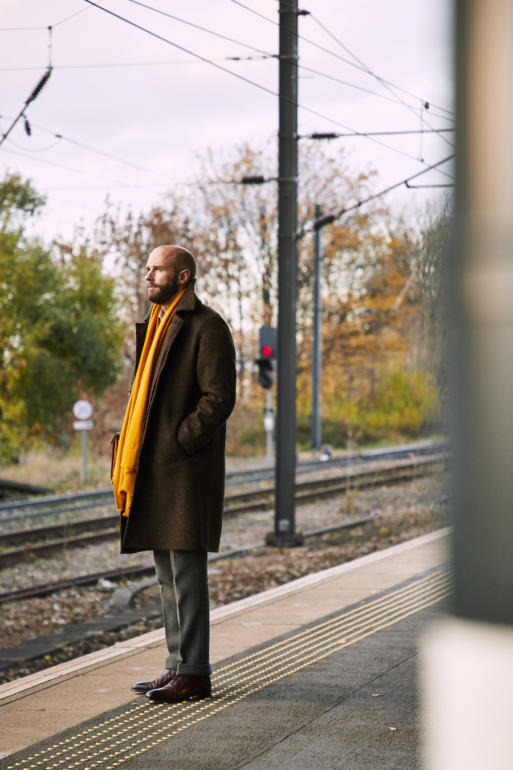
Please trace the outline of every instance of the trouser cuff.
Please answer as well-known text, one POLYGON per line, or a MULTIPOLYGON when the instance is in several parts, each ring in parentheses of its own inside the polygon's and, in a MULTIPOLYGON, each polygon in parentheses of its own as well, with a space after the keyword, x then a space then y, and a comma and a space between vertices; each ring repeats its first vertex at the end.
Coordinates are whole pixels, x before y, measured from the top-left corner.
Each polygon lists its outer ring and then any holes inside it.
POLYGON ((212 670, 210 664, 195 664, 179 663, 177 667, 177 675, 194 676, 206 676, 211 674, 212 670))

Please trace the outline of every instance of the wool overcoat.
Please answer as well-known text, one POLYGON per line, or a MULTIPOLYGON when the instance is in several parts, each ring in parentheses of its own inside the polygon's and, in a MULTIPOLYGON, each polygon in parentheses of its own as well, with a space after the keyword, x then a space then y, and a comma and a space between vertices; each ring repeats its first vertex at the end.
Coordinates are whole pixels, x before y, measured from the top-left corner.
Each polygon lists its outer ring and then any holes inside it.
MULTIPOLYGON (((224 492, 226 423, 235 403, 236 379, 234 344, 227 325, 220 315, 203 304, 195 295, 193 285, 189 285, 179 302, 158 356, 152 380, 141 442, 132 503, 128 518, 121 516, 121 552, 129 552, 156 549, 218 551, 221 531, 224 492)), ((136 324, 136 368, 139 362, 148 323, 136 324)))

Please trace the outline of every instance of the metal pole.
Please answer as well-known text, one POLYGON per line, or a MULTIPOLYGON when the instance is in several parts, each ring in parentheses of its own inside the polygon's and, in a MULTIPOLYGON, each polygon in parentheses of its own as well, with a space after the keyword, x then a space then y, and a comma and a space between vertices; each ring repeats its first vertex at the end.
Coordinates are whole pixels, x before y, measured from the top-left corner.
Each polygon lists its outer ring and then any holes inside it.
MULTIPOLYGON (((312 449, 319 450, 321 446, 322 438, 320 399, 321 373, 322 367, 322 314, 321 293, 322 271, 322 227, 316 227, 314 235, 314 277, 313 300, 313 343, 312 366, 312 416, 311 437, 312 449)), ((317 220, 321 217, 322 211, 320 205, 315 204, 315 219, 317 220)))
POLYGON ((452 417, 454 444, 454 530, 452 551, 455 582, 451 613, 439 621, 425 642, 424 682, 426 770, 477 770, 486 767, 503 770, 513 767, 510 695, 513 685, 513 476, 512 469, 513 447, 513 3, 502 0, 455 0, 457 111, 455 221, 453 242, 449 262, 449 307, 452 313, 451 332, 453 391, 452 417))
POLYGON ((279 148, 278 167, 279 171, 278 232, 278 287, 279 297, 278 320, 277 445, 275 500, 275 542, 282 545, 295 545, 298 541, 295 531, 295 501, 294 497, 296 456, 296 322, 297 287, 297 42, 297 0, 280 0, 279 65, 279 148))
POLYGON ((266 392, 266 405, 264 415, 264 427, 266 434, 266 459, 270 461, 273 460, 274 455, 273 446, 274 422, 273 405, 273 397, 272 390, 270 387, 266 392))
POLYGON ((88 467, 87 444, 87 430, 81 430, 82 438, 82 446, 83 468, 83 476, 85 485, 88 481, 88 467))

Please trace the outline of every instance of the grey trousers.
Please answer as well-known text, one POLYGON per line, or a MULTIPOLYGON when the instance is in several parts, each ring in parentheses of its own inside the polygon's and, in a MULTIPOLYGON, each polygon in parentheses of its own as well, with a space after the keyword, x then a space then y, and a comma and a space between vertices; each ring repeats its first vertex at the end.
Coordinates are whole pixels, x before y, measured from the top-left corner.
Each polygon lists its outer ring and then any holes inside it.
POLYGON ((179 550, 154 550, 156 574, 160 587, 167 648, 169 653, 165 664, 166 668, 177 670, 178 674, 187 675, 207 675, 211 673, 209 658, 209 602, 206 552, 179 550))

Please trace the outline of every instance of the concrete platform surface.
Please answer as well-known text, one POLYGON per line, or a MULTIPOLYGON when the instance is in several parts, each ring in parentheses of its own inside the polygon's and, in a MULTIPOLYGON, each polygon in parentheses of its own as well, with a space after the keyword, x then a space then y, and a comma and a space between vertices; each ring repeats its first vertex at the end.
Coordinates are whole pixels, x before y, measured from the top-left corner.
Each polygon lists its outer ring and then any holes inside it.
MULTIPOLYGON (((68 767, 64 756, 56 762, 53 736, 67 730, 68 738, 61 737, 67 752, 72 744, 80 753, 70 764, 73 767, 170 767, 170 750, 173 756, 172 767, 286 767, 286 757, 297 756, 295 767, 374 767, 359 764, 354 750, 341 765, 342 751, 349 751, 354 740, 348 740, 373 726, 364 691, 379 679, 389 696, 388 721, 402 722, 401 737, 390 737, 398 731, 395 724, 388 725, 384 735, 397 749, 410 730, 405 756, 411 762, 415 743, 411 728, 404 728, 412 713, 415 637, 428 614, 446 593, 447 576, 436 568, 446 560, 448 532, 444 530, 289 583, 212 612, 212 649, 214 666, 214 699, 174 706, 151 704, 144 698, 135 699, 129 688, 132 681, 161 671, 165 654, 161 629, 0 687, 0 767, 68 767), (107 734, 96 762, 91 755, 96 751, 78 748, 84 732, 97 742, 96 732, 107 734), (310 765, 306 745, 314 745, 317 728, 320 742, 312 756, 325 758, 310 765), (343 745, 328 736, 347 724, 343 745), (117 750, 114 726, 124 735, 117 750), (313 639, 313 651, 304 652, 313 639), (212 732, 225 736, 214 740, 212 732)), ((375 767, 414 767, 404 763, 394 749, 394 765, 382 764, 375 767)), ((370 702, 379 710, 383 695, 377 692, 370 702)))

